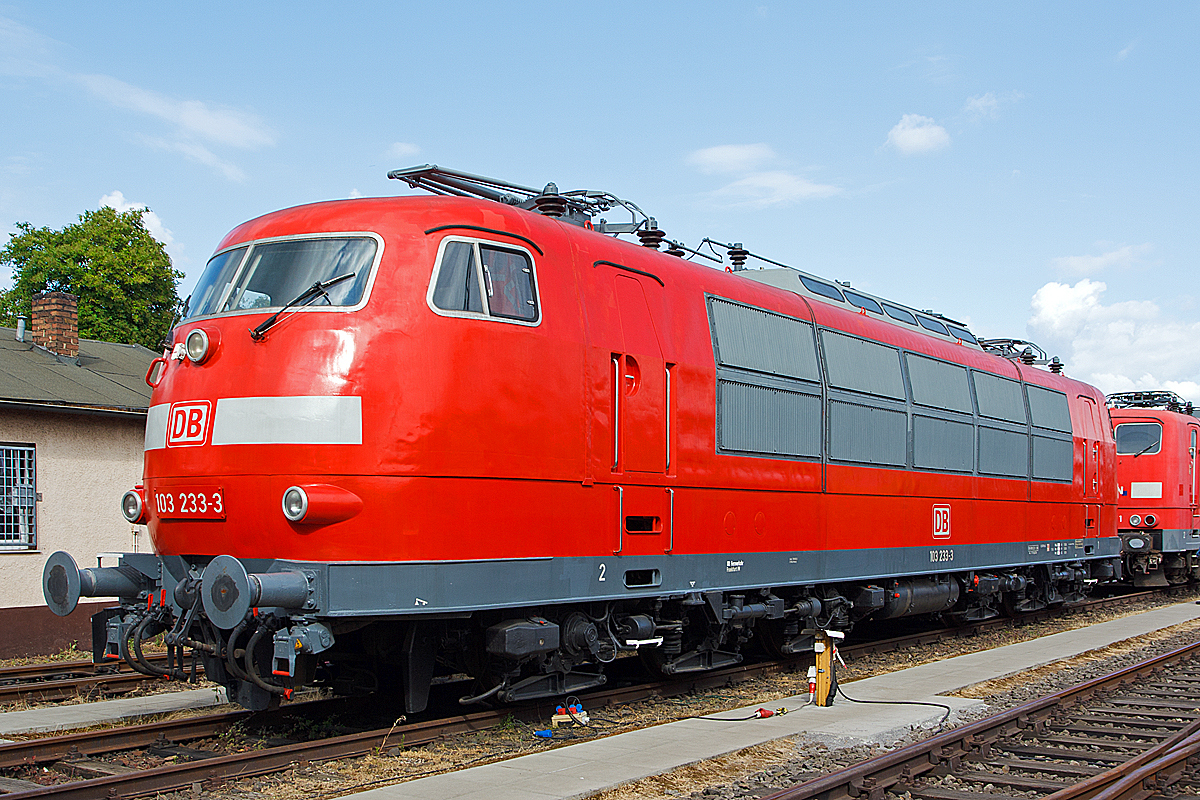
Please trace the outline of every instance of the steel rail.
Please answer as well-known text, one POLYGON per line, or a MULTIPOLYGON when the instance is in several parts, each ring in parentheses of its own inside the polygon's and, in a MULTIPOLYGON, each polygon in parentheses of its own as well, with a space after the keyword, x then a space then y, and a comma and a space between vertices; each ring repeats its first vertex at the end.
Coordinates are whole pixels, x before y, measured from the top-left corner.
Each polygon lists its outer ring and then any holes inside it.
MULTIPOLYGON (((24 700, 51 701, 72 698, 99 688, 101 692, 118 694, 130 691, 145 681, 163 680, 163 678, 147 676, 134 671, 122 662, 95 664, 85 661, 72 661, 0 668, 0 703, 24 700)), ((152 655, 146 657, 153 663, 166 665, 167 655, 152 655)), ((197 674, 202 675, 204 670, 197 665, 197 674)))
POLYGON ((1143 752, 1124 764, 1088 778, 1073 786, 1047 796, 1041 800, 1125 800, 1133 795, 1125 793, 1134 785, 1140 788, 1144 781, 1155 777, 1163 771, 1174 770, 1175 766, 1200 750, 1200 718, 1159 744, 1143 752), (1176 757, 1180 752, 1187 753, 1181 758, 1176 757))
MULTIPOLYGON (((1089 681, 1026 703, 998 714, 934 736, 928 739, 764 797, 763 800, 834 800, 864 796, 881 797, 886 791, 901 784, 906 784, 939 768, 955 768, 975 753, 985 755, 997 740, 1015 732, 1028 729, 1043 730, 1050 715, 1062 707, 1090 698, 1101 690, 1114 688, 1138 676, 1191 657, 1200 649, 1198 642, 1089 681)), ((1074 799, 1092 795, 1063 795, 1074 799)))
POLYGON ((1139 800, 1161 794, 1162 790, 1179 780, 1183 775, 1191 760, 1200 755, 1200 743, 1194 735, 1188 741, 1177 746, 1160 758, 1131 771, 1104 791, 1094 795, 1094 800, 1139 800))
MULTIPOLYGON (((0 666, 0 684, 16 680, 44 680, 67 676, 114 674, 118 672, 135 672, 126 664, 118 659, 97 664, 90 660, 73 660, 69 661, 55 661, 16 665, 0 666)), ((165 663, 167 656, 162 653, 146 653, 147 660, 153 663, 165 663)))
MULTIPOLYGON (((147 747, 169 741, 173 742, 205 738, 221 734, 236 724, 252 717, 255 712, 240 710, 226 713, 205 715, 108 729, 75 733, 9 742, 0 745, 0 768, 11 768, 27 765, 44 763, 84 756, 92 756, 123 750, 147 747)), ((289 712, 296 706, 285 707, 289 712)))

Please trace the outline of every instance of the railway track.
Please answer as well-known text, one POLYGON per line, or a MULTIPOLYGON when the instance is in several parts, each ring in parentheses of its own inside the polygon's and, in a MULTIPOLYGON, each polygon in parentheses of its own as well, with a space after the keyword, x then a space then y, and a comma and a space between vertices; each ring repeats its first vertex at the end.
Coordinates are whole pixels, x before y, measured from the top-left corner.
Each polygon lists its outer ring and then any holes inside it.
POLYGON ((993 797, 1033 797, 1055 800, 1158 798, 1172 797, 1172 787, 1194 797, 1199 787, 1191 763, 1200 751, 1200 643, 1196 643, 898 750, 769 796, 764 800, 835 800, 842 797, 875 800, 897 796, 926 800, 980 800, 993 797))
MULTIPOLYGON (((49 702, 78 697, 101 699, 106 695, 126 693, 148 681, 159 680, 134 671, 121 661, 108 664, 94 664, 89 661, 64 661, 37 664, 0 667, 0 704, 20 701, 35 702, 49 702)), ((166 655, 146 655, 152 664, 166 666, 166 655)))
MULTIPOLYGON (((510 718, 527 722, 544 721, 551 711, 545 702, 534 702, 474 713, 363 731, 307 742, 288 741, 242 753, 224 754, 187 747, 188 743, 219 736, 238 725, 271 726, 287 715, 325 716, 347 700, 329 700, 295 704, 263 714, 236 711, 0 744, 0 769, 56 764, 56 770, 87 779, 48 787, 0 777, 0 791, 8 791, 4 799, 23 800, 27 797, 86 798, 132 797, 189 787, 200 783, 255 776, 283 770, 297 762, 316 762, 364 755, 384 748, 420 746, 452 736, 498 726, 510 718), (135 772, 101 759, 106 754, 144 748, 157 755, 173 756, 177 763, 135 772)), ((587 693, 588 707, 612 706, 689 693, 807 667, 809 659, 750 664, 669 681, 646 683, 587 693)), ((884 640, 847 644, 841 651, 848 660, 870 653, 895 651, 956 636, 971 636, 988 627, 1011 624, 1012 620, 993 620, 939 631, 923 631, 884 640)), ((1090 601, 1093 606, 1129 603, 1152 593, 1090 601)))

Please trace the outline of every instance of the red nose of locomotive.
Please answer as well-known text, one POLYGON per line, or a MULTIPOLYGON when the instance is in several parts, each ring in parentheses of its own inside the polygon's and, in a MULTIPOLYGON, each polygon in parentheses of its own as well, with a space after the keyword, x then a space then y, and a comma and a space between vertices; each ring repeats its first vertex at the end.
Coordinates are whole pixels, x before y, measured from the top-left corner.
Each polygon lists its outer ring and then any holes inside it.
MULTIPOLYGON (((172 348, 154 365, 146 380, 154 386, 145 439, 145 486, 127 493, 121 504, 126 518, 147 523, 158 554, 229 554, 246 558, 305 558, 320 555, 304 537, 318 528, 349 520, 363 510, 361 476, 371 472, 363 453, 362 409, 364 389, 357 368, 375 330, 361 315, 383 244, 377 234, 311 234, 260 237, 219 250, 201 277, 189 303, 186 319, 174 331, 172 348)), ((320 540, 336 550, 338 537, 320 540)))

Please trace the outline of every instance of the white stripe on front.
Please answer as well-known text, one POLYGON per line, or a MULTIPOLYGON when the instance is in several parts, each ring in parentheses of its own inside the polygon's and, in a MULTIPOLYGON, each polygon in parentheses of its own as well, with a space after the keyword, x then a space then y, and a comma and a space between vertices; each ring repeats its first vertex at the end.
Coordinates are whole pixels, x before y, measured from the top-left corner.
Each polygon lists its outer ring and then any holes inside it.
POLYGON ((212 445, 250 444, 362 444, 361 396, 292 396, 287 397, 262 397, 222 398, 217 400, 211 440, 212 445))
POLYGON ((1162 499, 1162 482, 1131 482, 1130 497, 1144 499, 1162 499))
POLYGON ((166 447, 166 441, 170 403, 150 406, 147 413, 144 450, 159 449, 166 447))

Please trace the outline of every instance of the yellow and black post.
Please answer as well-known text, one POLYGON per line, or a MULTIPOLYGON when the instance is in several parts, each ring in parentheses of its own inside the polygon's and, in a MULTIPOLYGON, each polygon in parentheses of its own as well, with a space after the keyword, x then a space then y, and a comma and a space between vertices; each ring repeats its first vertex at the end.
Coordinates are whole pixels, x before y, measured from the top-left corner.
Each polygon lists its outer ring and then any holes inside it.
POLYGON ((833 704, 837 689, 836 666, 836 643, 838 639, 844 638, 844 633, 836 631, 817 631, 814 636, 814 649, 816 657, 816 678, 814 698, 815 705, 825 707, 833 704))

